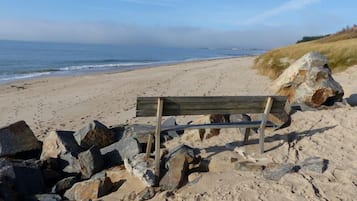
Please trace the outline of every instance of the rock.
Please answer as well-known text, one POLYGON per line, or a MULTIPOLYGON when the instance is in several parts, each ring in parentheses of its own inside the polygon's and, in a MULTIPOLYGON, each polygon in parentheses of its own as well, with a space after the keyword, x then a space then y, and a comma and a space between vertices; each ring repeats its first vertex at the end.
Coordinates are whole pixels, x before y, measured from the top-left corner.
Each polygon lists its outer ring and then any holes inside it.
POLYGON ((81 149, 77 143, 73 136, 74 132, 68 131, 50 131, 44 139, 43 143, 41 156, 41 160, 45 160, 49 158, 57 158, 61 155, 63 154, 70 153, 75 156, 77 156, 80 151, 81 153, 81 149))
POLYGON ((156 180, 153 169, 153 159, 149 158, 148 160, 145 159, 146 153, 142 153, 137 155, 131 159, 126 158, 125 160, 124 158, 124 164, 127 171, 141 180, 145 185, 150 187, 155 185, 155 180, 156 180))
POLYGON ((301 163, 299 164, 300 168, 300 170, 307 171, 311 171, 319 173, 323 173, 327 168, 329 162, 327 159, 323 159, 318 157, 311 157, 306 159, 301 163))
POLYGON ((113 183, 111 181, 108 177, 103 177, 105 178, 97 179, 92 179, 81 182, 74 184, 72 188, 71 188, 65 192, 64 197, 65 197, 70 200, 82 201, 92 199, 98 199, 98 198, 108 194, 112 191, 113 187, 113 183))
POLYGON ((177 154, 169 160, 166 164, 166 168, 168 168, 168 170, 161 180, 160 181, 160 186, 163 190, 167 190, 171 191, 177 189, 187 182, 187 175, 189 167, 188 163, 186 159, 186 155, 183 153, 179 153, 181 154, 177 154))
POLYGON ((113 134, 114 132, 115 137, 115 141, 118 141, 123 137, 125 129, 125 126, 128 126, 125 124, 119 124, 115 125, 109 126, 109 130, 110 129, 113 134))
POLYGON ((98 121, 95 120, 89 123, 89 124, 78 131, 74 134, 75 139, 79 145, 85 149, 89 149, 91 146, 95 145, 100 148, 102 148, 111 144, 115 142, 115 134, 104 125, 98 121))
POLYGON ((188 146, 184 145, 180 145, 171 151, 164 157, 165 167, 167 171, 160 181, 160 185, 161 189, 171 191, 179 188, 186 183, 187 183, 188 179, 188 175, 189 165, 191 163, 197 163, 198 159, 196 155, 197 151, 188 146))
POLYGON ((136 139, 132 137, 123 137, 121 140, 101 149, 100 151, 104 158, 106 167, 111 167, 117 165, 122 164, 125 158, 131 159, 142 151, 142 148, 136 139))
POLYGON ((157 191, 154 187, 146 187, 143 191, 139 192, 136 197, 136 200, 141 201, 143 201, 148 200, 152 198, 156 195, 157 191))
MULTIPOLYGON (((108 170, 103 170, 99 172, 98 172, 90 177, 90 179, 99 179, 104 177, 108 175, 106 173, 107 171, 108 170)), ((108 177, 112 180, 110 181, 113 181, 110 177, 108 177)))
POLYGON ((276 164, 269 164, 263 171, 263 177, 266 179, 277 181, 281 179, 284 175, 288 173, 295 172, 298 170, 294 164, 284 164, 280 165, 276 164))
POLYGON ((40 150, 41 148, 41 144, 34 135, 34 134, 25 121, 20 121, 10 125, 0 128, 0 157, 3 156, 7 156, 16 154, 22 152, 36 150, 40 150))
POLYGON ((103 169, 104 165, 104 159, 100 152, 100 151, 97 146, 92 146, 91 148, 86 151, 83 152, 78 155, 78 160, 80 165, 80 169, 82 176, 82 178, 86 178, 84 179, 90 178, 93 174, 98 172, 103 169))
MULTIPOLYGON (((162 128, 166 128, 173 127, 177 125, 176 120, 176 118, 175 117, 171 117, 165 120, 164 121, 161 126, 162 128)), ((179 137, 179 134, 175 131, 167 131, 167 134, 170 139, 177 137, 179 137)), ((169 140, 164 140, 167 141, 169 140)))
POLYGON ((42 193, 45 189, 43 178, 41 171, 37 164, 32 161, 17 160, 13 159, 13 160, 1 158, 0 161, 0 179, 1 193, 0 197, 5 197, 5 200, 10 200, 13 196, 17 197, 21 199, 28 195, 42 193), (9 192, 3 192, 5 188, 9 192), (6 199, 9 195, 10 199, 6 199), (11 192, 17 192, 15 194, 11 192))
POLYGON ((284 95, 288 96, 289 102, 292 104, 304 104, 314 108, 324 105, 333 105, 337 101, 342 101, 342 99, 344 92, 340 84, 332 78, 331 71, 327 65, 328 61, 324 56, 316 52, 311 52, 306 54, 301 58, 299 59, 283 72, 272 84, 270 88, 271 91, 279 95, 284 95))
POLYGON ((106 169, 105 171, 105 175, 109 177, 111 180, 111 181, 116 183, 122 180, 127 174, 127 172, 125 168, 124 164, 122 165, 113 167, 109 169, 106 169))
POLYGON ((76 176, 72 176, 63 179, 57 182, 52 188, 51 192, 57 194, 55 193, 62 194, 68 189, 72 187, 75 183, 79 181, 79 180, 76 176))
POLYGON ((70 153, 68 153, 60 155, 60 163, 62 171, 68 173, 79 173, 81 172, 81 168, 78 159, 70 153))
POLYGON ((60 195, 56 194, 36 194, 38 195, 34 195, 27 199, 25 200, 30 201, 61 201, 62 199, 60 195))
MULTIPOLYGON (((200 137, 201 141, 205 138, 207 139, 212 137, 215 136, 219 135, 220 131, 220 129, 212 128, 214 129, 199 129, 185 130, 185 135, 196 135, 200 137)), ((228 121, 225 115, 205 115, 193 121, 191 124, 202 124, 219 123, 223 123, 228 121)))
POLYGON ((6 183, 2 182, 0 182, 0 201, 19 201, 20 199, 18 194, 15 190, 13 184, 6 183))
POLYGON ((202 177, 201 173, 197 172, 194 172, 188 175, 188 183, 191 185, 196 184, 202 177))
POLYGON ((149 134, 151 134, 155 133, 155 126, 150 125, 134 124, 133 125, 129 125, 125 127, 124 133, 124 137, 131 137, 135 138, 138 142, 142 144, 146 144, 148 142, 148 138, 149 134))

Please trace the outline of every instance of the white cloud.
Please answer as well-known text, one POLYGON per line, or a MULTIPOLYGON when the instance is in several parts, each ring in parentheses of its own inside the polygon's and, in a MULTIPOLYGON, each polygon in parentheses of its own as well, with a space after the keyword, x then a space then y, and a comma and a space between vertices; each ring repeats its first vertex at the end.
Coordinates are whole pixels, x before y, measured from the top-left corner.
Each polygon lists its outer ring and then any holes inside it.
POLYGON ((317 2, 321 0, 289 0, 289 1, 279 6, 272 9, 266 11, 247 20, 242 23, 247 25, 254 24, 261 22, 269 18, 288 11, 294 10, 298 10, 303 8, 309 5, 317 2))
POLYGON ((312 33, 304 32, 304 28, 288 27, 272 27, 260 26, 257 28, 243 31, 239 30, 221 31, 217 30, 191 27, 150 27, 111 23, 84 22, 68 23, 51 21, 11 20, 0 19, 0 39, 13 40, 40 41, 66 42, 83 43, 101 43, 112 44, 135 45, 149 45, 162 46, 185 47, 231 47, 254 48, 270 48, 293 43, 304 35, 312 33), (298 32, 292 30, 300 30, 298 32))

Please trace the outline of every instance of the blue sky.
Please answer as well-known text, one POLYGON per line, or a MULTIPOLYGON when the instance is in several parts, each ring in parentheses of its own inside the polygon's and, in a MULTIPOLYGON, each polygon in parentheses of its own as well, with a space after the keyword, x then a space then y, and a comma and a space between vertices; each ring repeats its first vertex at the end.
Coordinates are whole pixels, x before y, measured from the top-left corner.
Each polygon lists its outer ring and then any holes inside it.
POLYGON ((336 32, 346 26, 355 24, 357 1, 307 0, 248 0, 244 1, 236 0, 136 0, 0 0, 0 39, 13 40, 45 41, 90 43, 104 43, 134 45, 174 46, 183 47, 232 47, 255 48, 270 48, 293 43, 305 35, 316 35, 336 32))

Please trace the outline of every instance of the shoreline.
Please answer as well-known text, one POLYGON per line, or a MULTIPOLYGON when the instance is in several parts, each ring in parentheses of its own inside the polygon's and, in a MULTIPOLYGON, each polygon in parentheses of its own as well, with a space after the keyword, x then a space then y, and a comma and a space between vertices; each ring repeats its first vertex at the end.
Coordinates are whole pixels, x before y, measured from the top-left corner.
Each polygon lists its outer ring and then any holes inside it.
MULTIPOLYGON (((40 73, 44 75, 42 75, 25 78, 6 80, 0 80, 0 85, 13 83, 17 82, 48 78, 55 77, 79 76, 92 75, 106 73, 117 73, 131 71, 140 70, 138 69, 155 68, 164 66, 168 66, 185 63, 190 63, 206 61, 222 60, 229 59, 249 57, 256 57, 259 55, 245 55, 243 56, 232 56, 220 57, 204 58, 190 59, 179 61, 166 61, 158 62, 150 64, 136 65, 128 66, 124 66, 120 68, 102 69, 87 70, 59 71, 51 71, 45 72, 41 71, 39 72, 35 71, 32 73, 40 73)), ((28 74, 24 74, 25 77, 28 74)))

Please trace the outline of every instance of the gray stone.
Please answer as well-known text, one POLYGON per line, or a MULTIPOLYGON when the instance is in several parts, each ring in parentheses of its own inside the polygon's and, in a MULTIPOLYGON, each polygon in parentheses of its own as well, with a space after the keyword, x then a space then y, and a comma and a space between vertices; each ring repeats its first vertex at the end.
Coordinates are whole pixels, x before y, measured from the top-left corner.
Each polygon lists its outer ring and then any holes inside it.
POLYGON ((179 188, 183 185, 188 182, 188 177, 189 163, 198 163, 198 158, 196 155, 196 150, 188 146, 184 145, 180 145, 168 153, 164 158, 166 172, 160 181, 160 185, 161 189, 171 191, 179 188))
POLYGON ((34 134, 25 121, 21 121, 14 123, 5 127, 0 128, 0 156, 9 156, 22 152, 36 150, 40 150, 41 148, 41 144, 34 135, 34 134))
POLYGON ((164 157, 164 161, 168 161, 169 160, 177 154, 185 154, 186 157, 189 164, 201 162, 200 161, 199 153, 200 153, 199 149, 195 148, 192 148, 189 146, 182 144, 170 150, 164 157))
POLYGON ((288 96, 289 102, 292 104, 304 104, 308 106, 316 108, 322 105, 333 105, 337 101, 341 101, 344 93, 342 86, 333 79, 331 71, 327 65, 328 61, 327 58, 316 52, 309 52, 286 69, 272 84, 270 88, 271 91, 279 95, 283 95, 288 96))
POLYGON ((74 132, 68 131, 52 131, 48 133, 43 142, 41 157, 40 156, 41 160, 45 160, 49 158, 57 158, 61 155, 63 154, 70 153, 74 156, 77 156, 80 151, 81 153, 81 149, 77 143, 73 136, 74 132))
POLYGON ((99 179, 107 176, 106 172, 108 171, 106 170, 102 170, 102 171, 95 173, 97 174, 92 175, 90 179, 99 179))
POLYGON ((113 132, 104 125, 98 121, 95 120, 89 123, 89 124, 78 131, 74 134, 75 139, 79 145, 85 149, 89 149, 90 147, 94 145, 100 148, 102 148, 111 144, 114 143, 116 138, 113 132))
POLYGON ((156 195, 157 191, 154 187, 146 187, 143 191, 139 192, 137 196, 136 195, 136 200, 141 201, 143 201, 148 200, 152 198, 156 195))
MULTIPOLYGON (((0 178, 1 188, 0 192, 4 191, 4 188, 17 193, 18 198, 23 198, 28 195, 40 193, 44 191, 45 187, 43 177, 40 169, 34 161, 14 160, 7 159, 1 158, 0 161, 0 178)), ((9 191, 10 195, 4 195, 12 197, 12 195, 9 191)), ((9 192, 3 192, 6 194, 9 192)))
POLYGON ((78 159, 81 169, 82 178, 90 178, 93 174, 98 172, 103 169, 104 165, 104 159, 100 152, 99 148, 95 146, 92 146, 91 148, 86 151, 83 152, 78 155, 78 159))
POLYGON ((131 159, 126 158, 125 160, 124 158, 124 164, 127 171, 141 180, 145 185, 150 186, 154 186, 155 184, 155 177, 153 169, 153 160, 150 158, 146 160, 145 158, 146 154, 142 153, 137 155, 131 159))
MULTIPOLYGON (((176 118, 175 117, 171 117, 163 121, 162 125, 160 126, 163 128, 168 128, 173 127, 177 125, 176 120, 176 118)), ((179 134, 175 131, 167 131, 167 135, 172 139, 172 138, 179 137, 179 134)))
POLYGON ((52 188, 51 192, 57 194, 55 193, 62 194, 68 189, 72 187, 75 183, 79 181, 79 180, 76 176, 73 176, 69 177, 62 179, 55 184, 52 188))
POLYGON ((153 134, 155 131, 155 127, 151 125, 133 124, 134 125, 129 125, 125 127, 124 134, 123 136, 126 137, 131 137, 135 138, 138 142, 142 144, 146 144, 148 142, 148 138, 149 134, 153 134))
POLYGON ((60 155, 60 165, 63 172, 70 173, 79 173, 81 172, 81 168, 78 159, 70 153, 68 153, 60 155))
POLYGON ((125 158, 131 159, 142 151, 142 148, 136 139, 132 137, 123 137, 121 140, 101 149, 100 151, 104 158, 106 167, 110 167, 116 165, 122 164, 125 158))
POLYGON ((327 168, 329 162, 327 159, 323 159, 318 157, 311 157, 306 159, 301 163, 297 165, 301 166, 300 167, 300 170, 307 171, 311 171, 319 173, 323 173, 327 168))
POLYGON ((271 165, 268 165, 263 171, 263 177, 266 179, 277 181, 281 179, 285 174, 293 172, 297 172, 296 167, 294 164, 283 164, 281 165, 275 164, 271 165))
POLYGON ((107 177, 103 177, 105 178, 96 179, 92 179, 81 182, 79 182, 73 185, 70 189, 65 192, 64 197, 65 197, 70 200, 82 201, 87 200, 94 199, 98 199, 98 198, 108 194, 111 192, 114 186, 110 179, 107 177))
POLYGON ((29 198, 25 200, 29 201, 61 201, 62 199, 60 195, 56 194, 37 194, 32 196, 29 198))

